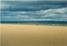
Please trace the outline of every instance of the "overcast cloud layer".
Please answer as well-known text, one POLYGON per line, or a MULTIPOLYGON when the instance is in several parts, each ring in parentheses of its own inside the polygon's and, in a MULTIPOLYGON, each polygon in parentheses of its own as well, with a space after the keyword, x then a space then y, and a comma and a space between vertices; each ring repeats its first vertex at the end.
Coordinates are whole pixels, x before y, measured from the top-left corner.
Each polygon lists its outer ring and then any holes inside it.
POLYGON ((1 8, 0 6, 1 12, 1 20, 4 21, 67 21, 67 1, 1 1, 1 8))

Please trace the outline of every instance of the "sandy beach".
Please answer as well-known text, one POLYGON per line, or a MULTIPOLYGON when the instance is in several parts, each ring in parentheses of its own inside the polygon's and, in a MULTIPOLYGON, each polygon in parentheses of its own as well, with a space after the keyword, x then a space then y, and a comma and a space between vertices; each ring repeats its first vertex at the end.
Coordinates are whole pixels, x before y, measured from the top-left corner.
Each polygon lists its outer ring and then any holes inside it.
POLYGON ((1 46, 67 46, 67 27, 61 26, 43 26, 37 25, 39 26, 33 25, 24 25, 10 24, 1 24, 1 46))

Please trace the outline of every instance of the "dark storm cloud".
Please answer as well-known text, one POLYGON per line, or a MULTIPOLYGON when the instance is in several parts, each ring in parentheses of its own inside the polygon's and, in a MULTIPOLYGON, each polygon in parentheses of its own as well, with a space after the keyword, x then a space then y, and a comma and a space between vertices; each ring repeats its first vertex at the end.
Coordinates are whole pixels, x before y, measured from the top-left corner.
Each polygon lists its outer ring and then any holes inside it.
POLYGON ((64 1, 62 2, 62 1, 2 1, 2 3, 1 3, 2 5, 1 5, 2 9, 1 9, 2 11, 40 11, 40 10, 57 9, 57 8, 64 8, 64 7, 67 7, 67 1, 64 1), (5 5, 5 6, 4 5, 5 5), (4 7, 4 8, 3 8, 4 7))
POLYGON ((67 21, 67 1, 2 1, 1 4, 1 8, 0 6, 1 12, 1 20, 4 21, 67 21))

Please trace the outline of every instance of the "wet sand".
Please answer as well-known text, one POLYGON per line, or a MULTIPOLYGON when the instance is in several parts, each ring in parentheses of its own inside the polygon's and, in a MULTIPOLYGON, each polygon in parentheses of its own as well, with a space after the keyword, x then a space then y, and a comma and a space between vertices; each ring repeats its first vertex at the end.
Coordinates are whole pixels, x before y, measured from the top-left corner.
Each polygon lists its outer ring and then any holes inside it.
POLYGON ((16 25, 12 24, 1 24, 1 46, 67 46, 67 27, 61 26, 41 26, 37 25, 39 26, 33 25, 18 25, 14 24, 16 25))

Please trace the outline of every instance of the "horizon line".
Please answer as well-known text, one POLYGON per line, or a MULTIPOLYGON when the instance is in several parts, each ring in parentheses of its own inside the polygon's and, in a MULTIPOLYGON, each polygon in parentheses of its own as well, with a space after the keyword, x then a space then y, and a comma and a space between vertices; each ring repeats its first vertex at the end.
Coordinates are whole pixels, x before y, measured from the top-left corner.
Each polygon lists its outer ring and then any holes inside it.
POLYGON ((0 0, 1 1, 67 1, 67 0, 0 0))

